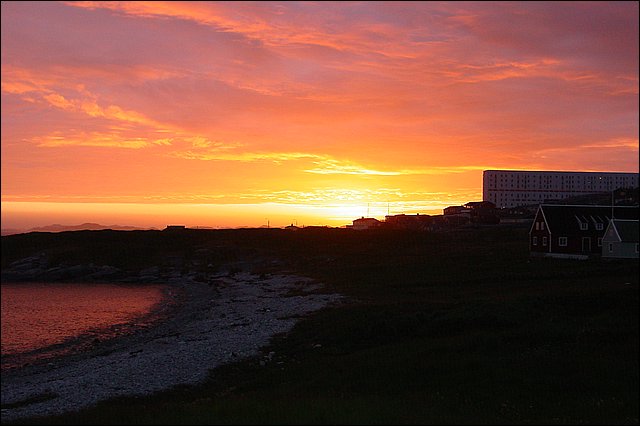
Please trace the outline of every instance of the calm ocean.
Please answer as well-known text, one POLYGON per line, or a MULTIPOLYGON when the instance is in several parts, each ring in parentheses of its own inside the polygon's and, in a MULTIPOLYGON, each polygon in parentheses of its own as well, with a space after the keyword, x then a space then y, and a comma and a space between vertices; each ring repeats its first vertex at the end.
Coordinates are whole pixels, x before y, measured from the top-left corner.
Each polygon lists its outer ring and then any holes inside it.
POLYGON ((1 342, 2 370, 19 366, 33 361, 63 354, 95 340, 115 337, 153 320, 153 316, 149 314, 157 308, 163 299, 165 286, 159 285, 73 284, 45 283, 1 284, 1 342))

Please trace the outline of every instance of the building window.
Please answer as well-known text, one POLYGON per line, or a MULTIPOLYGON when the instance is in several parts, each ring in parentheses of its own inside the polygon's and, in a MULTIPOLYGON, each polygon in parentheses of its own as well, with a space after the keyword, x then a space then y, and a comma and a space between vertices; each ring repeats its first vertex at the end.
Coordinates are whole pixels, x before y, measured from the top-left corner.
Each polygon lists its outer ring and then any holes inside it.
POLYGON ((547 246, 547 238, 545 235, 542 240, 542 244, 543 246, 547 246))
POLYGON ((567 237, 559 237, 558 241, 558 245, 561 246, 566 247, 567 245, 567 237))
POLYGON ((612 253, 613 251, 613 244, 611 243, 609 243, 608 248, 609 253, 612 253))
POLYGON ((540 225, 541 230, 544 230, 544 222, 541 222, 540 225))
POLYGON ((535 236, 533 236, 532 241, 532 245, 537 246, 537 237, 535 236))
POLYGON ((581 222, 580 225, 580 230, 588 230, 588 223, 584 222, 581 222))
POLYGON ((639 253, 639 243, 636 243, 635 246, 635 252, 638 253, 639 253))
POLYGON ((602 237, 598 237, 597 242, 598 247, 602 247, 602 242, 603 238, 602 237))
POLYGON ((601 223, 596 223, 596 230, 603 230, 603 224, 601 223))
POLYGON ((535 229, 538 230, 540 229, 540 222, 536 222, 535 225, 535 229))

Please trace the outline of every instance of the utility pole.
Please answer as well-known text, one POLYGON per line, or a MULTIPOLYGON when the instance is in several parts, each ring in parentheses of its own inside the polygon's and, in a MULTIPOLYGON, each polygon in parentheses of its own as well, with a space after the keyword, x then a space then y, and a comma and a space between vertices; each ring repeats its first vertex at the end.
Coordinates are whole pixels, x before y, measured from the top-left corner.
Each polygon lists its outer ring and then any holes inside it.
POLYGON ((611 197, 611 211, 612 215, 611 218, 613 221, 614 217, 614 196, 615 190, 612 190, 611 197))

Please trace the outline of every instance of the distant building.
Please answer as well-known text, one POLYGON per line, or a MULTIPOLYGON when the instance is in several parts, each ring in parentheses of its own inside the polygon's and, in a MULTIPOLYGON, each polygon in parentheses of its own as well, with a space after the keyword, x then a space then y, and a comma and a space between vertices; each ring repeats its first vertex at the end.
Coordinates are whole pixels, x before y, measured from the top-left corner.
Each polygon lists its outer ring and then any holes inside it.
POLYGON ((298 231, 300 228, 297 226, 293 224, 291 224, 283 228, 286 230, 294 231, 298 231))
POLYGON ((330 229, 332 229, 332 227, 325 225, 313 225, 309 226, 304 226, 298 229, 306 232, 317 231, 324 231, 330 229))
POLYGON ((475 202, 468 202, 463 206, 471 210, 493 210, 496 208, 495 204, 489 201, 479 201, 475 202))
POLYGON ((464 206, 449 206, 443 209, 443 214, 447 216, 452 215, 465 215, 469 216, 470 214, 470 209, 464 206))
POLYGON ((500 219, 497 215, 496 206, 492 202, 486 201, 479 202, 468 202, 463 206, 468 209, 471 222, 477 224, 496 224, 500 223, 500 219))
POLYGON ((639 173, 581 172, 535 171, 486 170, 483 173, 483 201, 489 201, 499 208, 509 208, 526 205, 537 204, 542 204, 550 200, 555 200, 584 195, 610 192, 620 188, 635 188, 639 186, 639 173))
POLYGON ((377 228, 381 226, 382 222, 374 218, 366 218, 362 217, 353 221, 352 230, 364 230, 377 228))
POLYGON ((493 203, 486 201, 478 201, 474 202, 468 202, 462 206, 449 206, 443 209, 444 223, 454 227, 466 225, 470 223, 478 225, 481 224, 496 224, 500 223, 500 220, 496 213, 496 209, 493 203))
POLYGON ((639 220, 632 220, 614 219, 610 221, 603 238, 602 258, 639 258, 639 220))
POLYGON ((441 229, 442 226, 449 227, 458 227, 467 225, 470 223, 471 213, 471 209, 464 206, 449 206, 443 209, 443 214, 436 222, 441 229))
POLYGON ((394 229, 419 230, 421 231, 429 229, 433 221, 430 215, 419 214, 413 215, 400 214, 398 215, 386 215, 384 224, 386 228, 394 229))
POLYGON ((638 219, 638 207, 614 207, 612 216, 612 206, 604 206, 560 205, 543 204, 538 209, 529 232, 529 247, 531 256, 557 257, 566 258, 586 259, 593 256, 601 256, 605 231, 612 217, 623 219, 638 219))
POLYGON ((165 229, 165 231, 181 231, 186 229, 186 226, 184 225, 168 225, 165 229))

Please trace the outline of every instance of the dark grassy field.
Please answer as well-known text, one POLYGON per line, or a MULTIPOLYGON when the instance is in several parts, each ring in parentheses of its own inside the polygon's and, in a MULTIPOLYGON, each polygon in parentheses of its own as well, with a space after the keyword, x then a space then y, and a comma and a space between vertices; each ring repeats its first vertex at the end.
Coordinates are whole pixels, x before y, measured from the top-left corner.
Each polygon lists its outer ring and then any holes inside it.
POLYGON ((338 229, 291 232, 282 230, 249 230, 187 231, 182 233, 94 231, 2 237, 2 265, 32 254, 35 249, 48 253, 52 262, 93 262, 134 269, 162 263, 168 254, 185 258, 186 268, 204 252, 208 262, 261 273, 288 271, 316 278, 327 285, 326 291, 337 291, 349 297, 345 305, 320 311, 301 321, 289 335, 276 337, 265 351, 276 353, 268 363, 261 356, 213 370, 210 380, 198 387, 181 387, 151 397, 111 400, 77 414, 24 421, 28 424, 515 424, 639 424, 638 342, 638 264, 634 261, 528 259, 527 229, 495 227, 431 234, 384 231, 360 232, 338 229))

